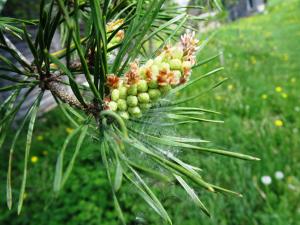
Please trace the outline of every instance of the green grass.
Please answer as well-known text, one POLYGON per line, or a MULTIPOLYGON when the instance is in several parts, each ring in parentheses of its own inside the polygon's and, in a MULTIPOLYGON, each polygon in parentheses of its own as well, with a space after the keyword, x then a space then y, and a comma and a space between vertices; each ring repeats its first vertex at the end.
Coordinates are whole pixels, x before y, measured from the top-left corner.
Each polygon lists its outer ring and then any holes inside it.
MULTIPOLYGON (((300 0, 276 1, 272 0, 266 14, 246 18, 220 28, 213 39, 199 55, 199 61, 223 51, 223 57, 194 71, 194 77, 219 66, 224 66, 225 70, 193 87, 182 95, 191 95, 226 77, 231 78, 224 85, 194 101, 193 105, 199 105, 222 112, 218 119, 225 119, 225 124, 204 124, 194 127, 179 127, 178 132, 201 137, 211 140, 214 146, 253 155, 261 158, 261 162, 249 162, 213 155, 191 155, 184 153, 186 160, 204 169, 201 175, 209 181, 244 194, 242 198, 212 194, 197 188, 195 189, 212 214, 212 218, 207 217, 189 201, 184 192, 169 186, 162 186, 162 199, 173 219, 175 225, 278 225, 299 224, 300 218, 300 134, 300 103, 299 99, 300 79, 300 0), (268 186, 262 184, 261 177, 265 175, 272 176, 272 183, 268 186), (282 171, 285 176, 281 181, 274 178, 275 171, 282 171), (274 124, 277 119, 283 122, 283 127, 278 127, 274 124), (281 92, 276 92, 276 87, 281 87, 281 92)), ((5 207, 4 197, 5 185, 1 186, 0 224, 64 224, 117 224, 108 185, 100 162, 99 145, 92 142, 86 142, 64 191, 55 199, 51 191, 56 157, 67 134, 68 123, 60 117, 60 113, 56 110, 48 114, 35 133, 32 156, 38 156, 38 161, 31 164, 27 192, 22 214, 17 218, 15 208, 10 214, 5 207)), ((161 224, 154 213, 141 203, 134 195, 126 194, 131 188, 126 185, 121 195, 121 201, 127 217, 132 220, 136 217, 142 218, 149 222, 142 223, 140 218, 131 224, 161 224)), ((15 198, 17 196, 20 179, 19 175, 22 168, 23 144, 21 140, 16 151, 13 181, 15 198)), ((7 154, 2 154, 1 172, 0 177, 4 184, 7 154)), ((71 146, 67 154, 74 150, 71 146)))
MULTIPOLYGON (((199 134, 214 141, 217 146, 225 146, 229 149, 261 157, 261 162, 255 163, 222 160, 218 157, 209 157, 204 163, 204 167, 211 180, 234 189, 243 193, 244 199, 223 198, 206 196, 214 215, 212 220, 206 220, 201 216, 201 224, 297 224, 300 220, 300 175, 299 153, 300 143, 299 133, 300 123, 299 117, 300 111, 299 93, 300 83, 300 65, 299 61, 300 53, 300 1, 289 0, 287 1, 271 1, 267 14, 250 17, 228 25, 221 28, 205 50, 199 55, 199 59, 211 56, 221 50, 225 55, 219 62, 210 64, 205 68, 201 68, 193 74, 200 74, 217 66, 224 66, 226 70, 214 79, 231 78, 222 87, 215 90, 214 97, 208 96, 201 99, 201 104, 221 111, 226 124, 215 126, 208 125, 200 130, 193 130, 193 133, 199 134), (260 180, 263 175, 268 175, 272 177, 272 183, 268 186, 263 185, 260 180), (274 176, 275 171, 282 171, 286 177, 282 180, 277 180, 274 176), (283 127, 277 127, 274 123, 277 119, 283 121, 283 127), (281 87, 282 92, 277 92, 276 88, 281 87)), ((198 85, 200 91, 202 86, 198 85)))

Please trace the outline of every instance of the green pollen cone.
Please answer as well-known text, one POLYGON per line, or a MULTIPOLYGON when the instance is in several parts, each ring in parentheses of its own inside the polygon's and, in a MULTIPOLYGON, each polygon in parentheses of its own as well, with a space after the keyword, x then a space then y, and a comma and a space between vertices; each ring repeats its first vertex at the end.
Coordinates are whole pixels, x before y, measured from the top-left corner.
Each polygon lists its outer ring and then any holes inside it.
POLYGON ((137 86, 138 85, 134 84, 132 85, 128 88, 127 93, 129 95, 137 95, 137 86))
POLYGON ((111 93, 111 98, 113 101, 117 101, 119 99, 120 93, 118 89, 113 89, 111 93))
POLYGON ((138 98, 135 96, 128 96, 127 99, 127 104, 130 108, 131 107, 137 106, 138 102, 138 98))
POLYGON ((133 117, 140 118, 142 115, 140 108, 136 106, 137 107, 132 107, 128 108, 128 111, 133 117))
POLYGON ((150 89, 148 92, 149 96, 151 100, 157 100, 160 96, 161 98, 161 93, 159 89, 150 89))
POLYGON ((141 103, 148 103, 150 100, 149 94, 147 93, 142 93, 138 94, 138 101, 141 103))
POLYGON ((149 88, 153 88, 153 89, 158 87, 158 84, 156 80, 151 80, 148 84, 149 88))
POLYGON ((119 99, 117 102, 118 110, 123 111, 127 110, 127 104, 126 100, 122 99, 119 99))
POLYGON ((127 95, 127 88, 123 86, 119 87, 119 98, 122 99, 126 99, 127 95))
POLYGON ((160 92, 161 90, 162 95, 166 95, 172 88, 171 85, 166 85, 159 87, 160 92))
POLYGON ((138 84, 137 83, 137 88, 138 92, 146 92, 148 90, 148 86, 146 81, 144 80, 140 80, 138 84))
POLYGON ((112 111, 117 111, 118 107, 117 103, 113 101, 110 101, 108 104, 109 109, 112 111))
POLYGON ((129 115, 128 112, 124 111, 119 111, 118 113, 123 119, 128 120, 129 119, 129 115))
POLYGON ((139 104, 140 109, 143 111, 149 110, 150 109, 152 105, 149 103, 142 103, 144 104, 139 104))
POLYGON ((170 61, 170 66, 171 70, 181 70, 182 66, 182 64, 181 60, 177 59, 173 59, 171 60, 170 61))

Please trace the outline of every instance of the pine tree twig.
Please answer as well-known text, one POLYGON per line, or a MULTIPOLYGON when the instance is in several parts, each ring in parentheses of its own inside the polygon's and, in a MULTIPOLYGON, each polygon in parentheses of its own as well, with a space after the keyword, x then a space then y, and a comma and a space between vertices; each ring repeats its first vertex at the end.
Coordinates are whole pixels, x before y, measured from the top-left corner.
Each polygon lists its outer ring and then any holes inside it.
POLYGON ((73 107, 83 111, 88 114, 91 114, 95 116, 99 114, 100 110, 98 106, 93 103, 89 103, 85 106, 81 104, 73 93, 67 90, 65 85, 59 82, 62 78, 57 76, 53 75, 49 78, 45 78, 40 84, 41 89, 45 89, 51 91, 52 95, 58 98, 63 102, 73 107))
MULTIPOLYGON (((46 77, 42 80, 40 80, 40 88, 43 90, 47 90, 51 91, 52 95, 56 96, 57 97, 63 102, 71 106, 72 107, 76 108, 85 112, 88 114, 92 114, 96 117, 100 112, 100 110, 98 106, 93 103, 90 103, 86 105, 88 106, 83 106, 78 100, 74 94, 66 89, 65 85, 59 82, 61 79, 61 74, 58 75, 58 76, 54 74, 50 74, 50 77, 46 78, 46 77)), ((10 40, 8 37, 4 36, 6 42, 8 46, 9 47, 15 51, 23 61, 30 65, 33 71, 37 70, 36 69, 35 66, 31 65, 31 62, 22 54, 10 40)), ((81 67, 81 63, 77 61, 73 61, 71 65, 73 69, 77 69, 81 67)))

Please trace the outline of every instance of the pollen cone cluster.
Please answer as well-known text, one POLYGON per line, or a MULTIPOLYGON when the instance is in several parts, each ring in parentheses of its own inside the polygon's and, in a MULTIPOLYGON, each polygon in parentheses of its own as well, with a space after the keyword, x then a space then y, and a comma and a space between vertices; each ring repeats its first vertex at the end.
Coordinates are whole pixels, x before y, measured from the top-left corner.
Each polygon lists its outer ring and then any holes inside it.
POLYGON ((197 46, 198 40, 194 39, 194 34, 186 34, 181 37, 181 42, 173 47, 165 47, 162 51, 156 58, 148 60, 144 65, 139 66, 137 62, 130 63, 130 70, 122 77, 118 77, 114 75, 109 75, 107 78, 107 85, 111 91, 105 99, 105 109, 115 111, 122 117, 125 119, 142 117, 143 113, 152 107, 152 105, 168 94, 170 90, 188 81, 191 74, 191 70, 195 62, 195 54, 197 50, 197 46))

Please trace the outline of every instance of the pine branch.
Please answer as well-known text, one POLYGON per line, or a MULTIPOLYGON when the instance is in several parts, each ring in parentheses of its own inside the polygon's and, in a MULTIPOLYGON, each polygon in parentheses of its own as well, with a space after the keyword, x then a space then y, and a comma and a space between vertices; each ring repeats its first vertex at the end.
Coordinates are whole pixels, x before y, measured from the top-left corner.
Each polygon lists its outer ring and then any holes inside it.
POLYGON ((52 78, 44 80, 44 83, 41 83, 41 87, 51 91, 51 92, 53 96, 58 98, 63 102, 73 107, 83 111, 88 114, 92 114, 95 115, 99 113, 99 109, 96 105, 92 103, 88 103, 87 106, 85 106, 81 104, 73 93, 67 90, 66 85, 63 84, 59 82, 59 78, 55 77, 52 78))
POLYGON ((72 93, 68 92, 66 88, 61 84, 57 81, 51 81, 46 83, 46 89, 50 90, 53 96, 57 97, 62 101, 65 103, 69 104, 71 106, 79 109, 84 110, 84 108, 72 93))

